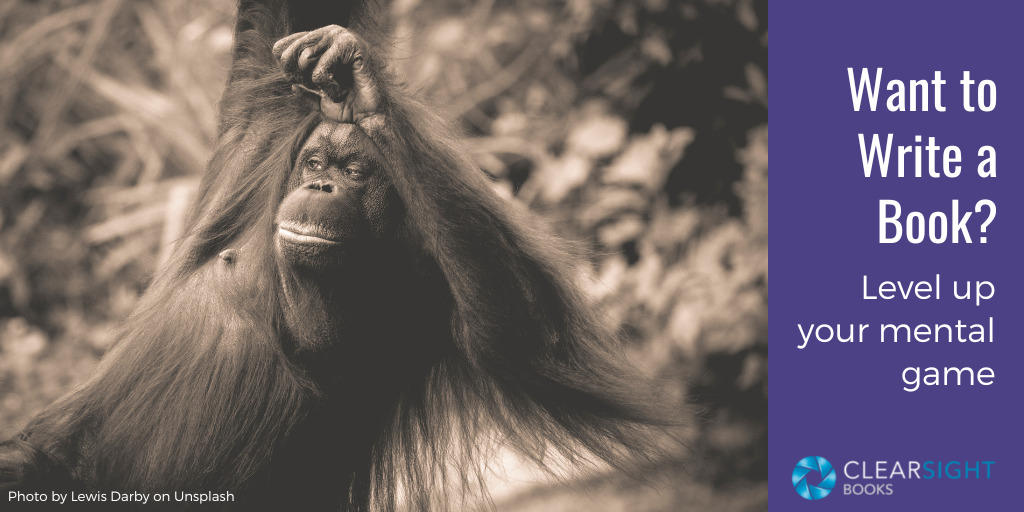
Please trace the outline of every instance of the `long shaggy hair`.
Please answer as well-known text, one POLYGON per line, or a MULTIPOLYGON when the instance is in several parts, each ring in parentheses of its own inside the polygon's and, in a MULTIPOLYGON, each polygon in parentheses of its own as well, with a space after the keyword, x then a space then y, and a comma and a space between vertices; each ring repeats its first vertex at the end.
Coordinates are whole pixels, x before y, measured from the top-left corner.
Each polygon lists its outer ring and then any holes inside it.
MULTIPOLYGON (((0 489, 56 488, 153 492, 231 491, 240 498, 228 507, 342 508, 346 510, 446 509, 445 491, 467 492, 477 483, 485 439, 492 437, 543 466, 553 451, 572 462, 591 455, 624 469, 658 452, 649 429, 667 423, 650 386, 625 364, 617 341, 579 288, 578 259, 519 209, 498 198, 443 122, 392 81, 382 95, 381 112, 359 123, 384 156, 386 174, 399 201, 391 213, 400 223, 393 236, 366 253, 385 256, 353 259, 358 267, 330 299, 356 314, 332 338, 342 340, 315 352, 296 350, 295 338, 324 336, 331 319, 303 287, 307 280, 274 256, 274 216, 302 141, 321 120, 319 112, 295 96, 270 52, 272 43, 288 33, 323 24, 324 13, 275 1, 240 3, 232 74, 222 102, 219 145, 204 176, 185 236, 119 333, 117 343, 88 382, 44 411, 14 440, 0 445, 0 489), (309 321, 288 329, 283 313, 299 304, 309 321)), ((348 5, 335 12, 333 22, 361 28, 348 5)), ((374 61, 374 71, 388 77, 383 63, 374 61)))

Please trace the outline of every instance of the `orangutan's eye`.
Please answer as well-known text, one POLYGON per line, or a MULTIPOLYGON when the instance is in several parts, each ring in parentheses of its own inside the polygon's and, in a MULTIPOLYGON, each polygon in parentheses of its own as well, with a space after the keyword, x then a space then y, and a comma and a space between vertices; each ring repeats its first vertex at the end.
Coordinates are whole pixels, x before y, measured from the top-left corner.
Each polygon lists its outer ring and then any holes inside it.
POLYGON ((360 168, 351 166, 345 168, 344 171, 345 175, 352 179, 356 181, 361 181, 366 179, 372 174, 369 169, 360 168))
POLYGON ((311 171, 318 172, 322 171, 326 168, 326 164, 322 158, 318 156, 312 156, 306 160, 306 165, 307 169, 311 171))

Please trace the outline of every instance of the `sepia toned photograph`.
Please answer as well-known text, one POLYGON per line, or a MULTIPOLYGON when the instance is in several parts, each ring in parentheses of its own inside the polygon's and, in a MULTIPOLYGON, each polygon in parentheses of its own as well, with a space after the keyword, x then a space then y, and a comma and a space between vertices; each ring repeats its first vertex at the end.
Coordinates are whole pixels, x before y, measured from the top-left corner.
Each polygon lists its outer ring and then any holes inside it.
POLYGON ((0 0, 0 507, 4 510, 249 510, 582 512, 767 511, 768 148, 767 0, 0 0))

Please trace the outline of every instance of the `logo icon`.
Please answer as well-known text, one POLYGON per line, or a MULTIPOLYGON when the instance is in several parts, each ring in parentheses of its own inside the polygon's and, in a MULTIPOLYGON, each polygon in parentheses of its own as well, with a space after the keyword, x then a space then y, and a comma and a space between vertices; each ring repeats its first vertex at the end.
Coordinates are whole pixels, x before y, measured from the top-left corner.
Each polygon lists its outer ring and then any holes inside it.
POLYGON ((802 497, 808 500, 814 500, 821 499, 829 495, 836 483, 836 473, 830 462, 825 458, 812 456, 801 459, 796 465, 792 474, 792 479, 795 490, 802 497))

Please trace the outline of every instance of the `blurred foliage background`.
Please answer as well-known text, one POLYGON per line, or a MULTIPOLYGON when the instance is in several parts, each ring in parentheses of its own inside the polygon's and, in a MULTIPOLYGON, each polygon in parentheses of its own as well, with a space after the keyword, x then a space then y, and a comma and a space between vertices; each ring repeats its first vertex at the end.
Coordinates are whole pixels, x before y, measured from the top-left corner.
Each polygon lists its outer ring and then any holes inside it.
MULTIPOLYGON (((494 493, 500 510, 764 510, 767 505, 767 0, 395 0, 389 3, 395 42, 392 59, 403 76, 461 124, 471 150, 500 193, 529 205, 565 234, 593 248, 596 279, 591 290, 625 332, 635 362, 650 373, 669 377, 674 392, 696 405, 691 428, 683 434, 690 451, 651 469, 654 487, 622 477, 595 474, 571 487, 513 482, 494 493)), ((233 0, 0 0, 0 438, 12 436, 41 408, 86 378, 175 239, 214 141, 216 107, 227 73, 234 11, 233 0)))

